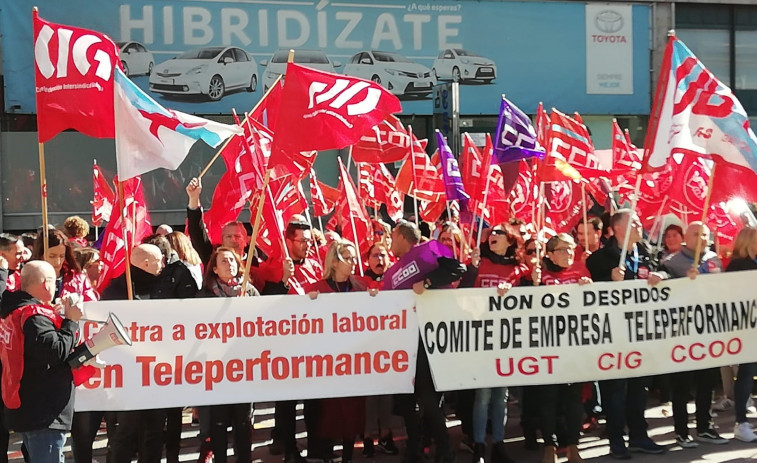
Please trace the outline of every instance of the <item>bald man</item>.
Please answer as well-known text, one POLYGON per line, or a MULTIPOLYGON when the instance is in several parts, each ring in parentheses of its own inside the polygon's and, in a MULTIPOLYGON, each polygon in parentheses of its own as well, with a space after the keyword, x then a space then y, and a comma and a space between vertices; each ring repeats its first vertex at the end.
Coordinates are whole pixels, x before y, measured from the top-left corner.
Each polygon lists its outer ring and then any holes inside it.
POLYGON ((58 463, 63 461, 63 447, 71 427, 75 391, 71 369, 66 360, 75 344, 78 321, 82 315, 81 310, 67 303, 62 309, 63 315, 59 314, 59 308, 51 306, 56 287, 56 272, 49 263, 42 261, 31 261, 24 266, 21 272, 21 286, 19 291, 4 294, 0 326, 0 357, 3 367, 3 383, 16 386, 2 390, 2 398, 7 410, 5 416, 8 428, 20 434, 29 453, 30 461, 41 463, 58 463))
MULTIPOLYGON (((110 442, 113 463, 130 463, 139 449, 139 461, 145 463, 159 463, 162 457, 163 435, 166 413, 164 409, 147 410, 120 411, 115 414, 118 425, 110 442)), ((163 255, 158 247, 152 244, 140 244, 131 251, 131 274, 133 294, 134 299, 160 299, 160 277, 164 263, 163 255)), ((128 300, 126 274, 112 280, 110 284, 103 292, 101 300, 128 300)))

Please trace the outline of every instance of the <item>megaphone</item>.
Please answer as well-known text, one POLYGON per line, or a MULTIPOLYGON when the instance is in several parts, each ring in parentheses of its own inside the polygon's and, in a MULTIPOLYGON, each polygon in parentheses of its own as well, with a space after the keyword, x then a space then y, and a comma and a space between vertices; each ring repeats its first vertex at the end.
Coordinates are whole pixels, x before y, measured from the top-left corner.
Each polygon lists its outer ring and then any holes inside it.
POLYGON ((74 349, 67 359, 67 363, 73 368, 77 368, 101 352, 111 347, 122 345, 127 345, 131 346, 132 342, 126 330, 120 321, 113 313, 109 313, 109 317, 99 332, 74 349))

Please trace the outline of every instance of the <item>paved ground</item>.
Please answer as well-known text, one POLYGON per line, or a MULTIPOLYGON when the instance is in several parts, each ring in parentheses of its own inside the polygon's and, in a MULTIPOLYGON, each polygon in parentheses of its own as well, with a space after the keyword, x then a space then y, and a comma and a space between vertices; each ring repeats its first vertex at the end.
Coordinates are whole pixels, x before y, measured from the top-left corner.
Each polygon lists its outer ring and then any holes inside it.
MULTIPOLYGON (((653 455, 633 454, 632 461, 641 462, 687 463, 694 462, 757 462, 757 443, 749 444, 734 440, 725 445, 702 444, 696 449, 683 449, 674 444, 672 417, 668 416, 669 406, 655 406, 652 400, 646 414, 650 429, 649 434, 657 443, 668 446, 668 452, 663 455, 653 455)), ((281 458, 269 454, 267 447, 269 443, 270 429, 273 424, 273 411, 272 404, 260 404, 256 406, 253 436, 253 459, 255 463, 281 463, 281 458)), ((509 453, 518 462, 540 462, 541 452, 524 450, 519 423, 517 404, 511 404, 507 432, 507 436, 515 436, 506 440, 509 453)), ((582 458, 588 461, 606 462, 614 461, 608 454, 608 440, 600 437, 603 427, 600 421, 600 426, 595 432, 582 436, 580 444, 582 458)), ((198 426, 191 424, 191 411, 185 410, 180 459, 181 463, 198 461, 198 426)), ((714 419, 722 436, 729 438, 733 438, 733 411, 719 413, 714 419)), ((399 463, 399 457, 380 455, 369 460, 362 456, 360 449, 355 449, 355 462, 378 463, 399 463)), ((94 458, 100 463, 105 463, 105 448, 107 441, 103 428, 95 444, 94 458)), ((460 423, 452 414, 447 421, 456 449, 461 438, 460 423)), ((10 460, 14 463, 22 463, 18 438, 12 435, 10 460)), ((299 415, 299 435, 300 448, 305 448, 304 423, 299 415)), ((470 463, 472 455, 459 449, 457 463, 470 463)), ((74 461, 67 446, 67 460, 74 461)), ((757 422, 757 414, 749 416, 753 422, 757 422)), ((565 454, 561 454, 560 462, 566 461, 565 454)), ((691 403, 688 410, 693 413, 693 407, 691 403)), ((403 442, 397 443, 402 448, 403 442)))

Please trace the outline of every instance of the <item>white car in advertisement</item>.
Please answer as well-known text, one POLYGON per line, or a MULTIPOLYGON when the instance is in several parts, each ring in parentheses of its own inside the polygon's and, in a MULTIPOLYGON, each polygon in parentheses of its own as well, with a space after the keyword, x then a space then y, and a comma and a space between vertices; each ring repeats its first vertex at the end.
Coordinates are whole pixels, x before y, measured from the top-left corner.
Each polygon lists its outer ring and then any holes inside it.
POLYGON ((496 78, 497 69, 494 61, 471 51, 455 48, 450 48, 440 52, 433 65, 433 70, 435 77, 439 80, 449 80, 454 82, 477 81, 481 81, 485 83, 489 83, 496 78))
POLYGON ((140 43, 132 41, 115 43, 119 48, 119 56, 124 72, 127 76, 136 75, 150 75, 154 66, 154 61, 153 54, 149 51, 140 43))
POLYGON ((397 96, 425 96, 430 95, 436 82, 429 68, 418 63, 412 61, 400 54, 380 51, 364 51, 354 55, 345 66, 344 74, 371 80, 380 84, 397 96))
POLYGON ((214 101, 220 100, 229 90, 244 89, 250 92, 255 92, 258 84, 258 71, 256 61, 245 51, 236 47, 206 47, 186 52, 172 59, 157 65, 149 80, 150 90, 155 93, 166 95, 203 95, 214 101))
MULTIPOLYGON (((322 71, 334 73, 336 68, 341 67, 341 63, 337 61, 332 61, 321 49, 295 49, 293 62, 299 64, 322 71)), ((280 75, 285 74, 288 57, 289 53, 289 49, 278 49, 272 56, 270 60, 264 60, 260 62, 261 66, 265 66, 266 70, 263 75, 263 91, 266 92, 273 84, 280 75)))

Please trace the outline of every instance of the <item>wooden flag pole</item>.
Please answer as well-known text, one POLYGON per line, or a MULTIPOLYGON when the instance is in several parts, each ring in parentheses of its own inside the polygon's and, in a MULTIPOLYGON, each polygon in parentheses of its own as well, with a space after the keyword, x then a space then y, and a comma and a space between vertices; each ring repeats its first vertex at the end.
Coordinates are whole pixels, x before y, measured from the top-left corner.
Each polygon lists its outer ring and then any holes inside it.
POLYGON ((127 235, 125 211, 126 210, 123 183, 119 178, 117 184, 119 199, 119 204, 122 226, 122 232, 124 240, 125 258, 125 271, 128 300, 133 300, 133 293, 131 269, 131 250, 132 250, 134 234, 132 234, 132 240, 127 239, 127 235))
MULTIPOLYGON (((713 162, 713 165, 708 182, 708 188, 704 204, 701 221, 702 227, 706 227, 706 222, 713 186, 713 182, 716 168, 717 164, 713 162)), ((698 263, 701 256, 702 248, 702 241, 699 237, 696 244, 693 263, 692 264, 692 268, 698 268, 698 263)))
MULTIPOLYGON (((255 215, 252 234, 248 249, 248 258, 245 264, 245 272, 240 296, 246 296, 246 287, 250 279, 251 262, 254 257, 255 244, 259 233, 259 229, 264 202, 266 195, 265 190, 269 187, 271 173, 271 169, 267 168, 265 173, 264 182, 258 203, 258 207, 255 215)), ((294 50, 290 49, 287 61, 289 63, 293 62, 294 58, 294 50)), ((282 74, 269 89, 269 92, 278 83, 281 78, 282 74)), ((260 105, 260 100, 255 107, 252 112, 260 105)), ((284 252, 288 254, 288 251, 284 245, 284 252)), ((268 91, 261 100, 262 101, 268 93, 268 91)))
MULTIPOLYGON (((247 119, 251 114, 255 112, 275 86, 279 84, 283 74, 278 76, 272 85, 264 94, 261 98, 255 105, 252 110, 245 114, 245 118, 240 125, 245 123, 247 119)), ((219 148, 214 156, 208 163, 198 176, 197 178, 200 179, 204 176, 223 151, 228 144, 233 138, 233 136, 228 138, 220 148, 219 148)))
POLYGON ((39 142, 38 146, 40 173, 40 186, 41 202, 42 224, 43 250, 43 258, 47 256, 49 244, 48 239, 49 232, 48 228, 49 224, 48 218, 47 191, 46 172, 45 167, 44 144, 39 142))
POLYGON ((247 257, 242 288, 239 296, 242 297, 246 296, 246 287, 250 280, 250 274, 251 264, 254 257, 255 245, 259 232, 260 223, 262 215, 262 210, 266 196, 265 190, 267 189, 270 181, 271 170, 267 169, 264 179, 263 192, 262 190, 258 200, 258 204, 254 220, 252 234, 248 248, 247 257))

